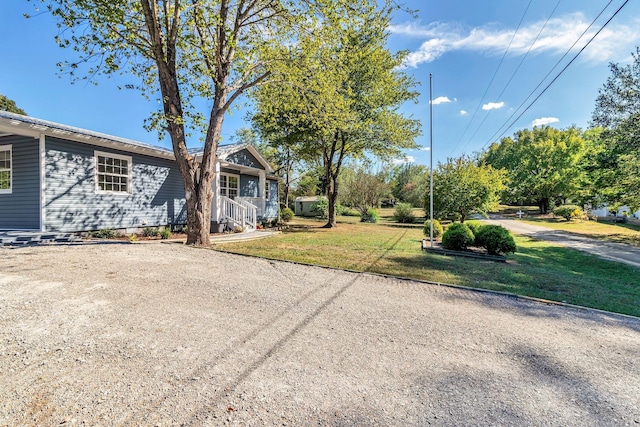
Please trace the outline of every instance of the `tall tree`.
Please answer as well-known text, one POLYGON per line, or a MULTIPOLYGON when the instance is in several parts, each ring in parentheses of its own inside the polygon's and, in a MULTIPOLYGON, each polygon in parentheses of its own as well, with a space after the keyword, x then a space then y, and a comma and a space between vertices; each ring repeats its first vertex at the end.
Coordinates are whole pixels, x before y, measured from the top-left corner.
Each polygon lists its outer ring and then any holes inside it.
POLYGON ((27 113, 16 105, 15 101, 1 94, 0 95, 0 110, 6 111, 14 113, 23 115, 27 115, 27 113))
POLYGON ((640 47, 636 47, 636 52, 632 54, 633 60, 631 64, 623 65, 614 63, 610 63, 611 75, 600 90, 596 102, 596 106, 592 116, 592 125, 595 127, 602 127, 612 129, 616 127, 621 122, 632 116, 640 113, 640 47))
MULTIPOLYGON (((434 217, 441 219, 459 220, 463 223, 468 215, 474 213, 486 215, 497 207, 499 200, 499 195, 504 189, 505 172, 484 164, 480 164, 468 157, 464 156, 454 159, 449 158, 446 163, 439 163, 434 171, 433 182, 434 217)), ((429 188, 425 200, 429 200, 429 188)), ((424 207, 429 212, 428 204, 424 207)))
POLYGON ((584 140, 580 131, 575 128, 560 130, 547 126, 518 131, 513 138, 503 138, 500 143, 493 143, 481 157, 481 160, 497 169, 506 169, 508 176, 508 184, 503 196, 504 202, 532 202, 537 204, 541 213, 546 213, 554 199, 563 199, 576 195, 581 173, 580 163, 584 148, 584 140))
POLYGON ((276 59, 271 54, 300 36, 327 16, 339 20, 348 14, 357 16, 370 13, 375 6, 374 0, 341 1, 251 0, 73 0, 41 0, 58 20, 59 32, 55 39, 61 47, 72 47, 79 55, 78 62, 62 64, 74 77, 82 64, 87 66, 81 77, 90 79, 99 74, 129 73, 138 78, 138 83, 129 86, 140 90, 147 96, 160 95, 162 110, 152 115, 152 122, 169 134, 185 190, 187 214, 188 244, 208 246, 215 158, 225 115, 233 103, 249 89, 267 81, 270 75, 269 67, 276 59), (187 136, 190 131, 203 132, 204 147, 201 156, 191 156, 187 149, 187 136), (199 98, 209 99, 211 107, 207 114, 195 110, 190 100, 199 98))
POLYGON ((340 198, 344 204, 351 206, 363 215, 366 214, 369 208, 378 208, 382 199, 388 196, 390 189, 381 176, 372 172, 366 165, 360 165, 353 168, 344 168, 341 174, 340 181, 344 189, 340 198))
POLYGON ((407 163, 395 167, 391 172, 391 189, 393 197, 397 201, 408 203, 415 207, 422 207, 424 203, 424 198, 425 194, 428 190, 429 184, 429 169, 427 166, 407 163))
POLYGON ((414 82, 399 69, 404 54, 392 55, 385 47, 389 17, 388 11, 364 18, 351 16, 348 23, 332 20, 311 30, 283 53, 296 59, 274 71, 274 84, 261 86, 254 94, 257 104, 257 123, 262 132, 273 132, 284 129, 299 148, 300 156, 309 159, 320 158, 324 167, 324 181, 329 207, 327 227, 336 227, 336 207, 339 190, 339 177, 342 166, 347 158, 357 158, 367 153, 377 156, 398 156, 403 148, 415 147, 414 138, 419 132, 419 123, 398 113, 397 108, 406 101, 416 99, 417 93, 413 90, 414 82))

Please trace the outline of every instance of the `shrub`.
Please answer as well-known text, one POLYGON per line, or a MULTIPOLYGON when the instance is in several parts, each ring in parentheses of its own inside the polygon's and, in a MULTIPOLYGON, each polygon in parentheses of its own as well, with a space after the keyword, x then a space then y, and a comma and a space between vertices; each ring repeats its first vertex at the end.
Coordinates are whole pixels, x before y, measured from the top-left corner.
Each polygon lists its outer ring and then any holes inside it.
POLYGON ((328 217, 328 199, 325 197, 321 197, 317 202, 312 205, 311 211, 313 212, 322 219, 327 219, 328 217))
POLYGON ((554 215, 562 217, 569 221, 578 218, 582 217, 583 213, 582 209, 578 206, 574 205, 561 205, 563 206, 555 207, 553 211, 554 215))
POLYGON ((159 230, 155 227, 146 227, 143 229, 143 233, 142 233, 144 237, 155 237, 159 235, 160 234, 159 230))
POLYGON ((360 216, 360 213, 356 210, 349 207, 343 206, 339 204, 336 206, 337 215, 348 216, 360 216))
POLYGON ((379 217, 377 212, 375 209, 369 208, 366 213, 361 215, 361 222, 370 223, 377 223, 379 217))
POLYGON ((117 234, 115 229, 109 228, 107 229, 103 229, 95 231, 91 233, 92 237, 99 238, 107 239, 111 239, 115 238, 117 234))
POLYGON ((456 250, 465 250, 474 243, 474 235, 467 225, 460 223, 454 223, 448 226, 442 237, 442 244, 445 249, 456 250))
POLYGON ((159 230, 159 234, 161 238, 162 239, 169 239, 171 236, 171 229, 168 227, 164 227, 160 232, 159 230))
POLYGON ((483 225, 478 231, 475 238, 475 246, 477 246, 485 248, 489 254, 496 255, 500 254, 513 253, 516 251, 516 245, 512 236, 508 230, 501 226, 497 225, 483 225))
POLYGON ((464 222, 465 226, 466 224, 475 236, 477 235, 478 230, 482 227, 482 223, 480 221, 476 220, 469 220, 464 222))
POLYGON ((294 217, 294 212, 289 208, 282 208, 280 214, 281 219, 285 222, 287 222, 291 221, 294 217))
POLYGON ((396 205, 394 213, 394 218, 397 222, 402 223, 414 223, 415 218, 411 204, 407 203, 400 203, 396 205))
POLYGON ((128 238, 130 242, 133 242, 137 241, 137 235, 134 233, 133 233, 129 235, 128 238))
MULTIPOLYGON (((434 226, 433 231, 433 237, 436 238, 442 235, 443 231, 443 227, 437 219, 434 219, 433 222, 434 226)), ((431 233, 431 220, 426 220, 424 224, 423 232, 425 236, 430 237, 431 233)))

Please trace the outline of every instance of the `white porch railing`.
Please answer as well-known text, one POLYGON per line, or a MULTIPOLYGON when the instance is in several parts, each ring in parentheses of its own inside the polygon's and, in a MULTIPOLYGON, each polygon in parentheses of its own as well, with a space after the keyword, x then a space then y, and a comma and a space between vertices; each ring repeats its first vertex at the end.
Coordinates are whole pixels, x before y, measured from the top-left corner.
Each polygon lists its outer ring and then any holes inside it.
POLYGON ((257 217, 263 217, 265 213, 266 203, 265 198, 259 197, 236 197, 235 201, 242 203, 242 202, 246 202, 256 207, 257 209, 257 217))
POLYGON ((221 196, 221 207, 223 216, 222 220, 231 222, 236 226, 240 226, 246 229, 248 228, 256 230, 257 225, 257 207, 254 205, 245 201, 240 200, 236 201, 224 196, 221 196))

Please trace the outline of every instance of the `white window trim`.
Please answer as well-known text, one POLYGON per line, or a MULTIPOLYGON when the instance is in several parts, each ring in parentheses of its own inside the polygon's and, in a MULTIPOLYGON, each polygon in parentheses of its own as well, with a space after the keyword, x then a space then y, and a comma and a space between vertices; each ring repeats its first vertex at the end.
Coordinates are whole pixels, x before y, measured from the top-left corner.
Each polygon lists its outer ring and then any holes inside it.
POLYGON ((124 195, 128 195, 132 193, 133 176, 132 171, 132 157, 108 152, 99 151, 95 150, 94 153, 94 172, 95 190, 96 194, 105 194, 124 195), (126 160, 128 165, 128 183, 126 192, 121 191, 105 190, 100 189, 98 179, 98 158, 99 156, 112 158, 117 159, 126 160))
MULTIPOLYGON (((237 193, 237 197, 240 197, 240 176, 239 174, 235 174, 223 172, 222 173, 221 171, 220 176, 232 177, 236 177, 237 178, 238 186, 236 189, 238 194, 237 193)), ((220 179, 219 194, 222 195, 222 192, 223 188, 227 190, 227 196, 225 197, 228 197, 228 191, 230 187, 228 185, 229 181, 227 178, 227 184, 224 188, 222 185, 222 181, 220 179)))
POLYGON ((12 155, 12 144, 8 144, 10 145, 0 145, 0 151, 9 151, 10 162, 10 166, 8 170, 10 175, 9 185, 9 189, 0 189, 0 194, 12 194, 13 186, 13 175, 14 165, 12 155))

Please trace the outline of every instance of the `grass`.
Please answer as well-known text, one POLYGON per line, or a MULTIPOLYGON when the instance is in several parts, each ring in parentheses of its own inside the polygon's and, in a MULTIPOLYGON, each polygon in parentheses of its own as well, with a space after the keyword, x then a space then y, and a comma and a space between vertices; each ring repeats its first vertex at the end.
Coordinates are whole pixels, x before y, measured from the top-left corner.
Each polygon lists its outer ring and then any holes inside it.
POLYGON ((507 264, 423 253, 420 249, 423 217, 408 225, 394 223, 389 219, 393 212, 391 208, 390 213, 381 210, 382 221, 377 224, 362 224, 354 217, 340 217, 338 227, 334 229, 320 229, 323 222, 296 218, 291 230, 269 239, 223 245, 224 249, 231 252, 345 269, 377 273, 507 292, 558 301, 636 316, 640 316, 640 270, 573 250, 523 237, 515 237, 519 252, 509 256, 507 264))
POLYGON ((625 243, 640 247, 640 226, 629 224, 619 224, 611 222, 604 222, 577 220, 569 221, 562 218, 534 217, 530 217, 522 220, 523 222, 578 234, 597 239, 615 242, 625 243))

